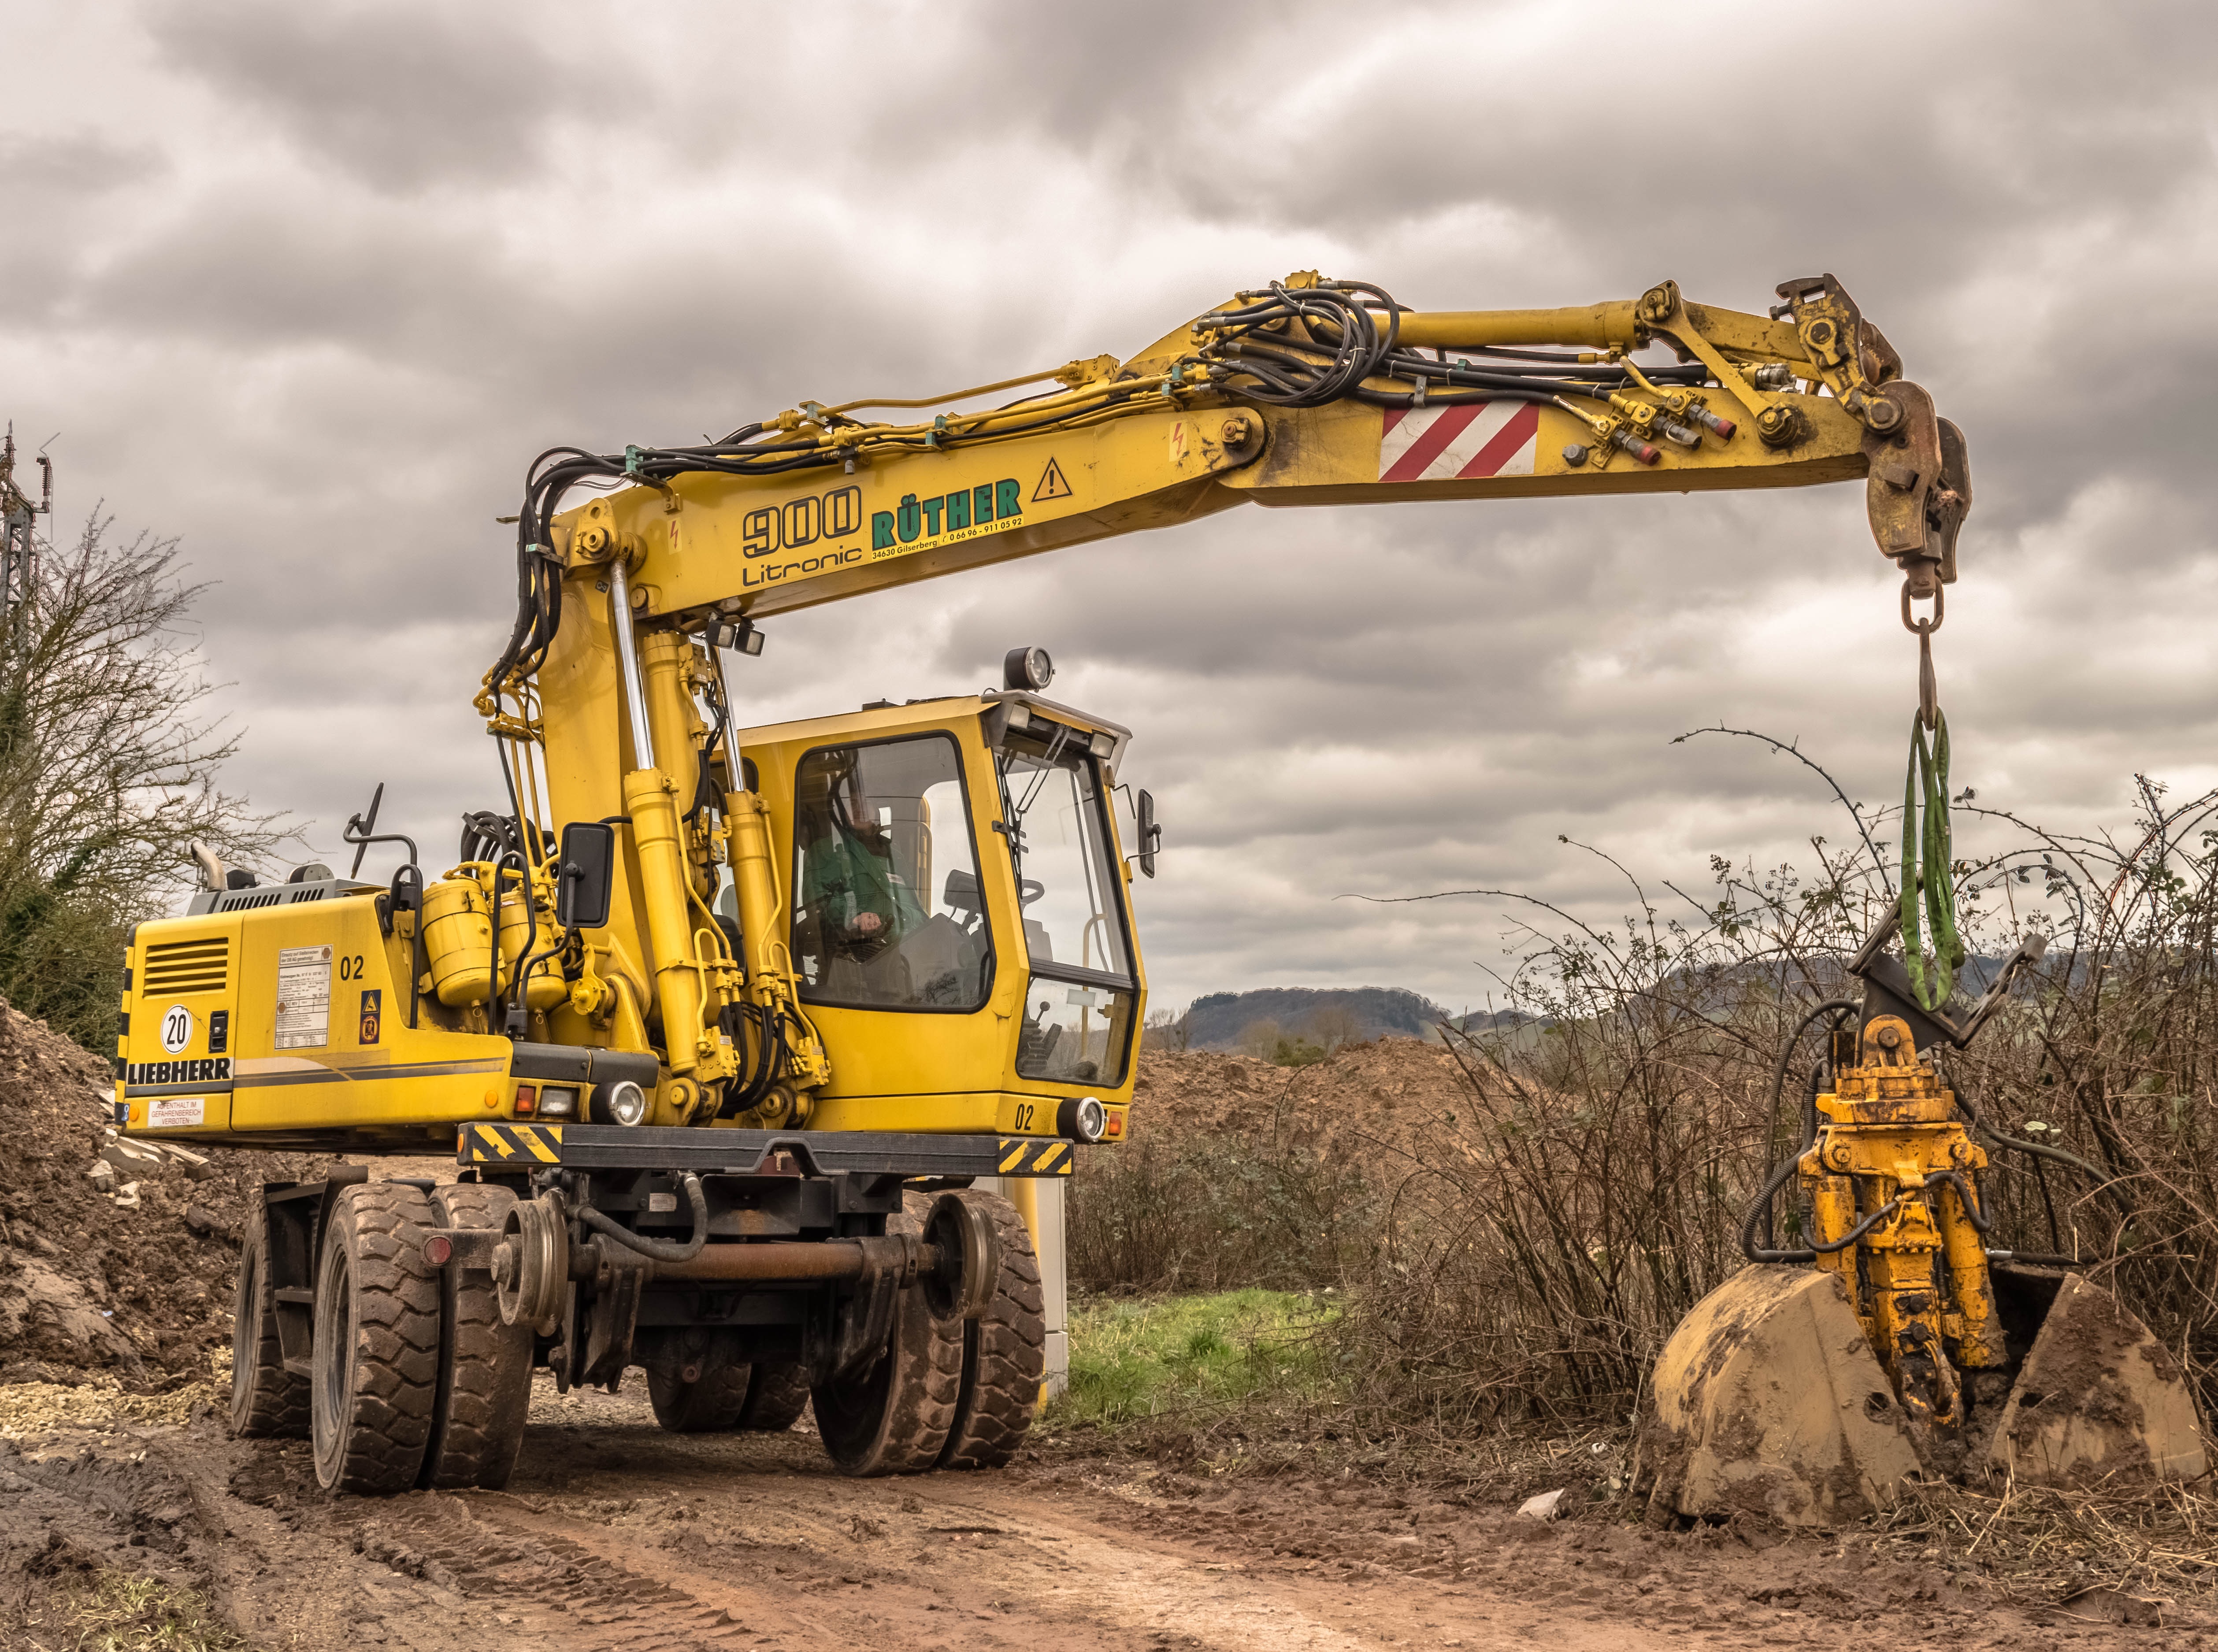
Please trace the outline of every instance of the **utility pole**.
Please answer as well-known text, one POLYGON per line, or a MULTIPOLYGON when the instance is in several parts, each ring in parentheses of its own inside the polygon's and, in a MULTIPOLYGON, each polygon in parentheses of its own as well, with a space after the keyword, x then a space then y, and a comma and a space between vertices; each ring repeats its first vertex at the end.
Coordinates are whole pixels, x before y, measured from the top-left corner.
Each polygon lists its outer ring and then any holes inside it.
POLYGON ((53 479, 52 461, 42 452, 36 458, 42 474, 40 498, 35 505, 15 482, 16 447, 11 422, 0 450, 0 634, 10 644, 21 639, 34 595, 37 571, 37 542, 34 529, 34 517, 51 514, 53 479))

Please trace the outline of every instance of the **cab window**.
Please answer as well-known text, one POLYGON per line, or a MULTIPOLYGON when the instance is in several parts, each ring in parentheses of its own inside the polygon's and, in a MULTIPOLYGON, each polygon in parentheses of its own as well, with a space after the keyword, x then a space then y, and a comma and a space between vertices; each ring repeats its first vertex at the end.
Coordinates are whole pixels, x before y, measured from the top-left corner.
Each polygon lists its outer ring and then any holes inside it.
POLYGON ((809 752, 800 762, 796 777, 793 950, 804 1000, 827 1005, 895 1010, 969 1012, 982 1007, 991 987, 994 962, 957 746, 949 736, 936 734, 809 752))
POLYGON ((1031 971, 1016 1069, 1021 1076, 1063 1083, 1117 1086, 1124 1075, 1138 987, 1124 919, 1121 872, 1110 832, 1100 766, 1080 736, 1059 727, 1044 738, 1012 735, 997 756, 1008 845, 1019 889, 1025 948, 1031 971))

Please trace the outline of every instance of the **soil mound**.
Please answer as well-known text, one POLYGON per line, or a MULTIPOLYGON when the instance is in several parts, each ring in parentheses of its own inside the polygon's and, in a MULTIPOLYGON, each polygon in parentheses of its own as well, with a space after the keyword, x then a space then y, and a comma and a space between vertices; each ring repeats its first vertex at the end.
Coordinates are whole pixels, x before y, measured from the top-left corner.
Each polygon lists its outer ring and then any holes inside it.
POLYGON ((1214 1135, 1322 1148, 1335 1154, 1409 1156, 1438 1136, 1448 1116, 1458 1112, 1463 1080, 1453 1057, 1441 1046, 1413 1039, 1387 1037, 1346 1047, 1310 1067, 1281 1067, 1254 1057, 1205 1051, 1142 1053, 1131 1116, 1131 1140, 1171 1142, 1214 1135))
POLYGON ((107 1063, 49 1028, 0 1003, 0 1382, 40 1381, 75 1385, 96 1378, 130 1391, 150 1392, 209 1376, 211 1353, 228 1346, 231 1288, 241 1224, 263 1180, 307 1179, 325 1159, 218 1149, 180 1154, 118 1140, 112 1128, 112 1078, 107 1063))

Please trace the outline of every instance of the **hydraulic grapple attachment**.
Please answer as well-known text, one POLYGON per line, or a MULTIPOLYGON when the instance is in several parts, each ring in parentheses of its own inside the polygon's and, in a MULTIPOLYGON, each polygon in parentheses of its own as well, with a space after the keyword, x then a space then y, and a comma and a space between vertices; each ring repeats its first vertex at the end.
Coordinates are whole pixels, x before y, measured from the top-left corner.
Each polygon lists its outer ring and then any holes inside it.
POLYGON ((2194 1399, 2178 1365, 2132 1312, 2060 1259, 2029 1259, 1989 1249, 1979 1176, 1988 1162, 1920 1048, 1968 1043, 2041 946, 2029 942, 1981 1003, 1961 1019, 1918 1009, 1899 962, 1879 955, 1893 929, 1882 929, 1850 967, 1866 983, 1860 1024, 1834 1031, 1829 1088, 1816 1094, 1801 1154, 1775 1172, 1744 1226, 1744 1247, 1756 1263, 1701 1299, 1676 1330, 1657 1361, 1635 1474, 1657 1516, 1763 1513, 1787 1524, 1825 1524, 1884 1507, 1907 1476, 1963 1479, 1986 1474, 2058 1486, 2134 1475, 2191 1480, 2208 1466, 2194 1399), (1755 1242, 1759 1220, 1791 1173, 1809 1216, 1802 1249, 1776 1250, 1755 1242))

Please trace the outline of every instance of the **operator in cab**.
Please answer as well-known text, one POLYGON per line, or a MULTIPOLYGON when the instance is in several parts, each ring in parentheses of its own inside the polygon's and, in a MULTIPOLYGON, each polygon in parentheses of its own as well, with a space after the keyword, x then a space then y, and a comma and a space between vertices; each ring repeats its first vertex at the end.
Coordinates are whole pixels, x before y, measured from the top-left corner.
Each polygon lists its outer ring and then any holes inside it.
POLYGON ((796 837, 803 845, 799 899, 819 947, 823 985, 832 996, 872 999, 907 997, 907 982, 879 978, 898 966, 897 950, 902 940, 925 925, 927 914, 896 856, 893 835, 863 788, 857 766, 847 764, 829 770, 817 795, 799 799, 796 837))

